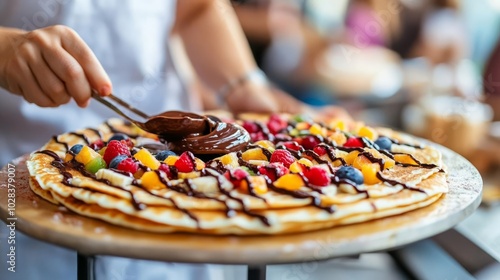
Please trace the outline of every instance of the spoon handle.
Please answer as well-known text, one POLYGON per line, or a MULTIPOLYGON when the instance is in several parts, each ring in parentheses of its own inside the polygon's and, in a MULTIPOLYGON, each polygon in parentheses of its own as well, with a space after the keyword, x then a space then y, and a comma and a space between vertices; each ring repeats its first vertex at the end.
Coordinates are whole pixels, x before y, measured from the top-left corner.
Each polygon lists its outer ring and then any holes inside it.
POLYGON ((96 91, 92 90, 92 94, 91 92, 92 97, 102 104, 104 105, 115 112, 121 116, 134 123, 137 123, 137 121, 133 119, 124 113, 114 105, 99 95, 96 91))

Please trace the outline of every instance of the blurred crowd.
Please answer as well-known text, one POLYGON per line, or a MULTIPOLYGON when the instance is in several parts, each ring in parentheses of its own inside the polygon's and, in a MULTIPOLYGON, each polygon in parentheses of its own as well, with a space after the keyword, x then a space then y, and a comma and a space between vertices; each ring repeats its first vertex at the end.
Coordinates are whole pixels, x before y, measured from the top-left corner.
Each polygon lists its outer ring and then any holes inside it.
POLYGON ((500 5, 496 1, 440 0, 350 0, 324 1, 318 0, 235 0, 232 3, 258 64, 275 85, 305 102, 313 105, 336 104, 343 106, 356 118, 378 125, 385 125, 398 128, 448 146, 465 155, 473 153, 484 141, 491 121, 500 119, 500 71, 500 47, 495 47, 499 38, 500 5))

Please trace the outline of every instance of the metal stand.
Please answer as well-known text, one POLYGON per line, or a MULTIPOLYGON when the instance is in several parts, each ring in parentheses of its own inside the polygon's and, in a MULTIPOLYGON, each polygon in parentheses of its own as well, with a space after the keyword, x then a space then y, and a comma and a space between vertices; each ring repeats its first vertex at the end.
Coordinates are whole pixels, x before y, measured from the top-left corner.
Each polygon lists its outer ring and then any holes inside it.
POLYGON ((77 279, 80 280, 93 280, 95 279, 94 274, 94 257, 92 256, 87 256, 83 255, 78 252, 77 255, 77 279))
POLYGON ((248 266, 247 279, 248 280, 265 280, 266 278, 266 265, 257 265, 255 266, 248 266))

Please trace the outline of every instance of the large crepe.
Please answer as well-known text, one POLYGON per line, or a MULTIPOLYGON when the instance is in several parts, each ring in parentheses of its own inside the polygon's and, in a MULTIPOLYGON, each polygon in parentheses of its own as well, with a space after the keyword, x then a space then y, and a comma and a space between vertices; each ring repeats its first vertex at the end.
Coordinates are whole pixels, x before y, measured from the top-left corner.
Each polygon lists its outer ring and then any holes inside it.
MULTIPOLYGON (((111 185, 71 168, 65 170, 72 175, 71 184, 65 184, 60 168, 53 164, 54 158, 48 154, 34 152, 27 163, 31 178, 30 186, 34 192, 50 202, 63 205, 74 212, 111 223, 139 230, 159 232, 190 232, 208 234, 235 234, 239 235, 260 234, 278 234, 307 231, 332 227, 337 225, 357 223, 403 213, 429 205, 437 200, 448 191, 444 169, 439 151, 431 147, 415 148, 408 146, 399 146, 422 163, 435 165, 434 169, 415 166, 403 166, 397 165, 381 172, 383 177, 399 184, 390 184, 384 181, 374 185, 362 185, 357 187, 364 192, 357 192, 341 184, 332 184, 323 188, 320 192, 305 186, 300 189, 310 197, 299 198, 269 189, 266 193, 256 196, 235 189, 230 181, 207 165, 207 173, 211 176, 198 176, 193 178, 171 180, 170 184, 177 187, 172 188, 162 184, 152 189, 143 188, 140 180, 128 180, 125 176, 108 169, 99 170, 98 178, 114 178, 125 184, 111 185), (197 197, 178 190, 192 188, 205 196, 197 197), (321 201, 314 205, 313 199, 321 201), (139 209, 138 204, 144 206, 139 209)), ((68 148, 76 144, 87 144, 100 139, 107 140, 116 130, 138 137, 133 141, 137 144, 152 136, 118 119, 111 119, 97 129, 83 129, 74 133, 66 133, 52 139, 39 150, 52 150, 63 160, 68 148)), ((416 144, 415 140, 408 136, 382 128, 379 132, 405 143, 416 144)), ((257 174, 255 180, 260 181, 257 174)))

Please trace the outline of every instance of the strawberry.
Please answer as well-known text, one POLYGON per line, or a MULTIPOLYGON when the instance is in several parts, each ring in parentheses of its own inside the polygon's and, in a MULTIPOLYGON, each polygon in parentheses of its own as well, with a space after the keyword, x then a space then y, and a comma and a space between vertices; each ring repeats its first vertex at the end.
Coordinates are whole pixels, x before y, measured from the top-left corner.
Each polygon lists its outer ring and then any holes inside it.
POLYGON ((288 126, 288 124, 286 120, 282 119, 280 115, 276 114, 272 114, 274 115, 271 115, 269 120, 267 124, 267 126, 269 130, 272 134, 276 134, 288 126))
POLYGON ((100 150, 101 149, 105 146, 104 142, 100 139, 99 139, 95 141, 90 144, 89 147, 96 151, 100 150))
POLYGON ((139 164, 131 158, 129 157, 125 159, 124 159, 117 165, 117 169, 123 171, 128 172, 132 174, 135 174, 137 171, 139 167, 139 164))
POLYGON ((305 148, 303 149, 311 150, 315 148, 320 142, 320 141, 317 137, 310 135, 306 136, 302 139, 302 146, 305 148))
POLYGON ((167 164, 163 163, 161 163, 158 169, 160 171, 165 172, 165 173, 170 180, 172 178, 172 174, 171 173, 170 168, 167 164))
POLYGON ((129 148, 126 144, 116 140, 111 140, 113 141, 108 142, 108 144, 105 152, 103 156, 105 162, 109 165, 112 159, 113 160, 116 156, 120 155, 122 155, 131 156, 129 148))
POLYGON ((260 166, 259 168, 259 172, 261 175, 265 175, 270 178, 273 182, 282 176, 289 173, 289 169, 284 166, 283 164, 279 163, 270 163, 269 165, 265 166, 260 166))
POLYGON ((224 175, 234 186, 236 188, 240 188, 242 184, 241 185, 242 181, 250 174, 248 172, 242 169, 238 168, 238 169, 227 171, 224 175))
POLYGON ((327 152, 325 148, 321 146, 317 145, 319 146, 314 147, 313 151, 320 156, 322 156, 326 154, 327 152))
POLYGON ((250 133, 251 140, 252 142, 256 142, 261 140, 265 140, 267 139, 263 132, 261 131, 257 131, 259 132, 250 133))
POLYGON ((344 145, 344 147, 353 148, 360 148, 364 147, 364 145, 360 138, 352 137, 350 139, 349 137, 344 145))
POLYGON ((179 170, 177 171, 182 172, 186 173, 194 171, 196 165, 194 156, 191 152, 187 151, 181 154, 179 158, 175 163, 174 166, 179 170))
POLYGON ((310 184, 317 186, 326 186, 330 184, 331 180, 328 173, 325 169, 322 168, 317 166, 314 166, 304 171, 304 175, 308 180, 310 184))
POLYGON ((295 151, 300 151, 302 148, 303 147, 296 142, 294 141, 286 141, 288 142, 284 142, 283 144, 287 149, 295 151))
POLYGON ((255 133, 260 131, 260 127, 254 122, 250 121, 244 121, 242 125, 243 128, 249 133, 255 133))
POLYGON ((270 163, 277 162, 282 163, 285 167, 289 168, 289 167, 295 160, 295 158, 289 151, 285 150, 277 149, 271 156, 270 163))

